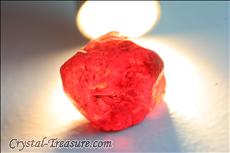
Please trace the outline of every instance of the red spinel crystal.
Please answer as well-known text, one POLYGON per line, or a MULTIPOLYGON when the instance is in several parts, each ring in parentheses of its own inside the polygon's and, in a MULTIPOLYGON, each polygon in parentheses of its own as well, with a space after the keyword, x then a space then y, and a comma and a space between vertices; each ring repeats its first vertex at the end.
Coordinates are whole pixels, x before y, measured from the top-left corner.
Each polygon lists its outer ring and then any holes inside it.
POLYGON ((142 47, 129 40, 125 37, 120 35, 116 32, 111 32, 103 36, 88 43, 85 47, 81 49, 72 57, 63 64, 60 69, 63 86, 65 93, 72 99, 74 104, 83 115, 96 126, 106 131, 113 131, 125 129, 142 121, 145 117, 152 109, 156 103, 161 101, 164 94, 166 85, 163 70, 164 65, 162 59, 154 52, 148 49, 142 47))

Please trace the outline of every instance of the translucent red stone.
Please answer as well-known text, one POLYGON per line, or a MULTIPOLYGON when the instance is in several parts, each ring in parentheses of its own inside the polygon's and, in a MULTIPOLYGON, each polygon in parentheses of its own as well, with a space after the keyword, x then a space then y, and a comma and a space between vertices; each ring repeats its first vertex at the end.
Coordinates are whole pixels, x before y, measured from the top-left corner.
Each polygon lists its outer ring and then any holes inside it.
POLYGON ((85 47, 81 49, 72 57, 63 64, 60 69, 63 86, 65 93, 72 99, 74 104, 83 115, 96 126, 104 130, 109 131, 121 130, 141 122, 152 109, 156 103, 162 100, 165 90, 165 78, 163 72, 163 62, 159 56, 154 52, 148 49, 142 47, 127 39, 127 37, 121 36, 116 32, 111 32, 103 36, 88 43, 85 47))

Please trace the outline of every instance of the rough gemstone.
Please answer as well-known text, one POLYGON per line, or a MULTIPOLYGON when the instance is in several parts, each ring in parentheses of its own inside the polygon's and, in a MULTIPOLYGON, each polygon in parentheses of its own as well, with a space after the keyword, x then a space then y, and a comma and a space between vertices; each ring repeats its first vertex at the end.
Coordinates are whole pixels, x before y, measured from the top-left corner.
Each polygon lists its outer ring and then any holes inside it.
POLYGON ((83 115, 96 126, 105 131, 113 131, 125 129, 142 121, 145 117, 152 109, 156 103, 162 100, 165 90, 166 84, 163 69, 164 65, 162 60, 155 52, 140 46, 131 41, 127 37, 119 35, 117 32, 111 32, 103 36, 90 42, 62 65, 60 71, 64 90, 67 95, 72 99, 74 104, 83 115))

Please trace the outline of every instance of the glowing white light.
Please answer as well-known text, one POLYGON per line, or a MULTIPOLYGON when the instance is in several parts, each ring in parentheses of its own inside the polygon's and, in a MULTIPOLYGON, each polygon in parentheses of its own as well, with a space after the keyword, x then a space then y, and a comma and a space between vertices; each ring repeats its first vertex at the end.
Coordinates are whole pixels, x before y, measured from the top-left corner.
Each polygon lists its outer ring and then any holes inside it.
POLYGON ((65 94, 63 90, 61 80, 59 80, 57 85, 54 89, 52 96, 52 108, 53 114, 56 114, 56 119, 63 124, 66 123, 66 124, 71 122, 75 120, 75 121, 84 120, 84 118, 81 114, 75 107, 68 98, 65 94))
POLYGON ((86 37, 91 38, 95 38, 100 36, 108 32, 113 31, 117 31, 126 36, 131 37, 138 37, 144 34, 151 29, 156 22, 157 22, 160 15, 160 9, 159 2, 153 1, 86 1, 80 9, 76 19, 77 24, 80 30, 86 37))
POLYGON ((200 89, 202 89, 202 78, 197 70, 197 68, 190 60, 185 57, 179 52, 181 48, 179 47, 175 49, 167 46, 168 45, 161 43, 163 42, 151 39, 140 39, 135 42, 140 44, 157 52, 162 58, 164 62, 165 68, 164 70, 166 78, 166 94, 164 99, 168 105, 170 112, 175 113, 185 118, 185 119, 189 119, 200 115, 201 109, 204 109, 204 106, 202 102, 200 89))

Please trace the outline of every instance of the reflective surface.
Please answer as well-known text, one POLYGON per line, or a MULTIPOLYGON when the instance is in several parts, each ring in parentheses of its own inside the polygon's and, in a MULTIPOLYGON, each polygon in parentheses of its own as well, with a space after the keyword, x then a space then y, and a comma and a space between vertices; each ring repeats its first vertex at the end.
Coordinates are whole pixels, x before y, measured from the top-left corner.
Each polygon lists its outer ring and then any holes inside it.
POLYGON ((19 2, 4 2, 3 7, 2 47, 1 52, 2 57, 1 74, 1 110, 2 128, 1 143, 3 151, 12 151, 8 146, 9 140, 13 138, 24 139, 38 139, 46 136, 50 138, 68 139, 113 140, 113 148, 105 150, 76 150, 60 149, 56 150, 28 148, 24 151, 40 151, 56 152, 79 151, 132 152, 202 152, 228 152, 229 123, 228 104, 229 99, 228 38, 228 17, 226 3, 210 2, 206 3, 190 2, 177 2, 173 4, 162 2, 162 10, 167 18, 172 18, 178 22, 181 17, 178 11, 187 10, 183 13, 191 17, 186 20, 192 22, 199 21, 203 25, 202 19, 209 13, 210 21, 218 21, 218 27, 214 24, 200 30, 196 25, 190 25, 187 33, 184 29, 176 29, 177 23, 172 22, 166 27, 165 16, 162 16, 162 21, 156 29, 148 35, 135 41, 140 44, 157 52, 164 59, 167 84, 165 102, 159 103, 141 124, 120 132, 101 132, 91 126, 85 118, 78 113, 63 93, 60 80, 59 69, 63 62, 75 53, 86 41, 76 30, 75 23, 75 3, 71 2, 19 2), (193 17, 191 7, 201 14, 193 17), (207 12, 202 12, 205 7, 207 12), (169 29, 174 26, 174 29, 169 29))

